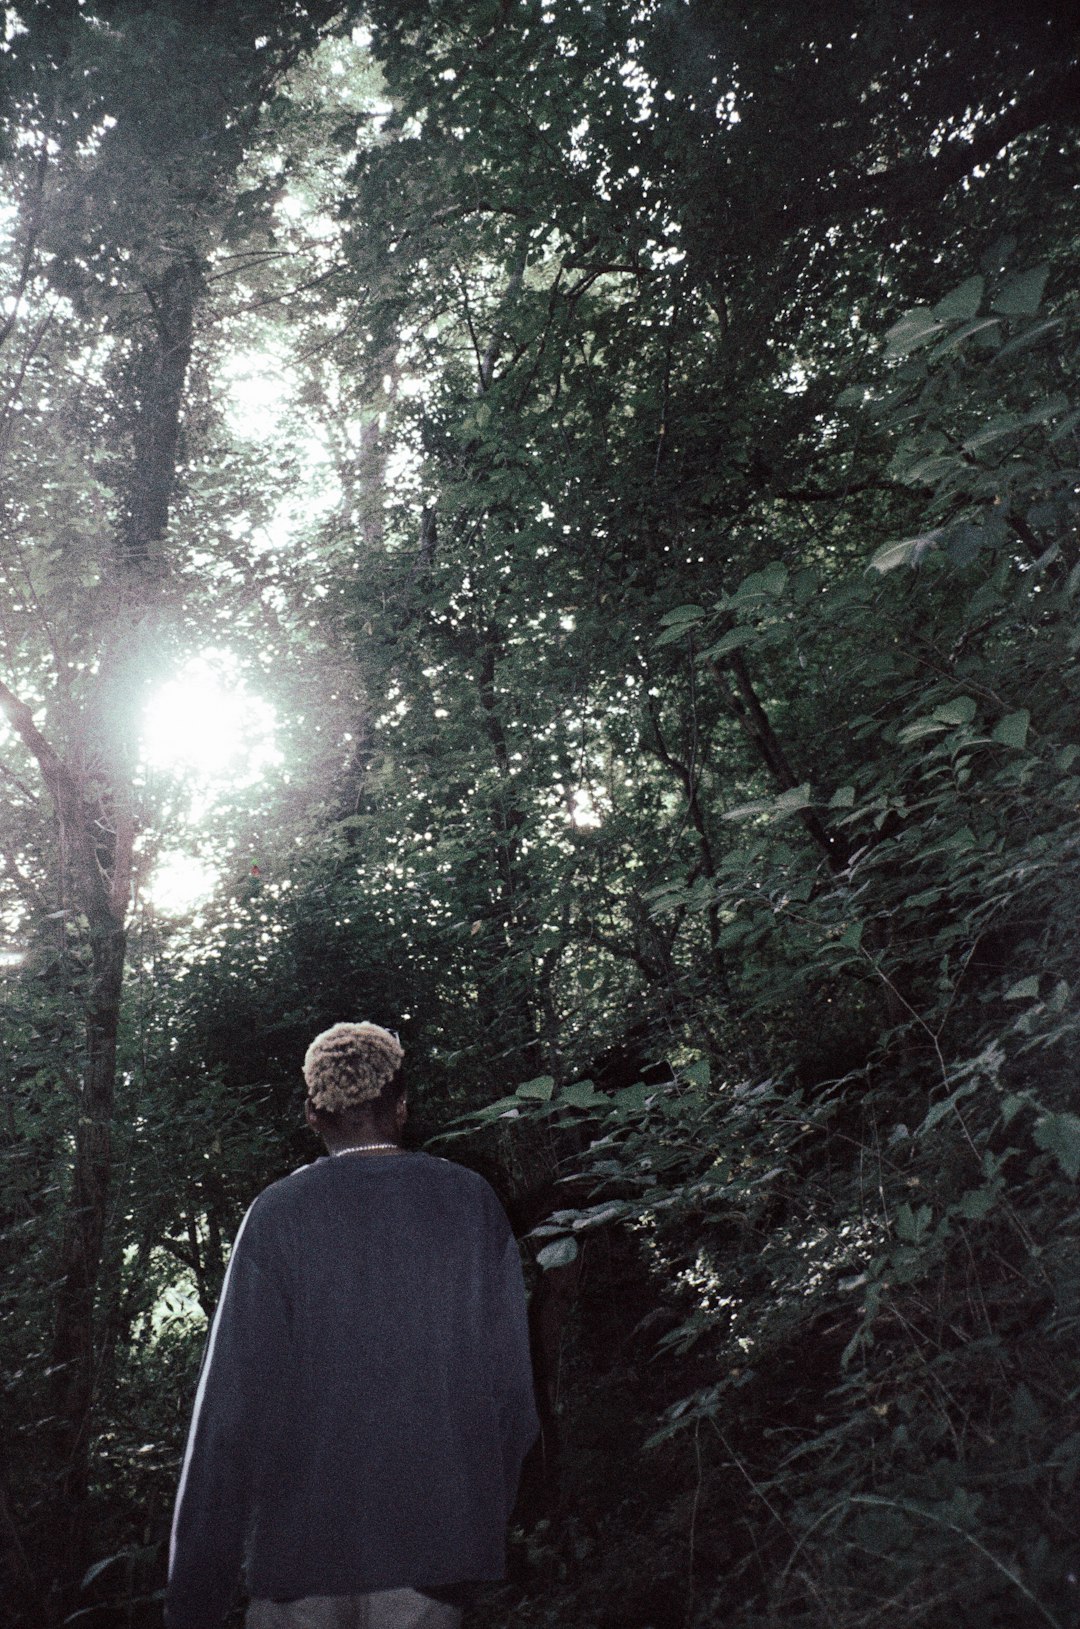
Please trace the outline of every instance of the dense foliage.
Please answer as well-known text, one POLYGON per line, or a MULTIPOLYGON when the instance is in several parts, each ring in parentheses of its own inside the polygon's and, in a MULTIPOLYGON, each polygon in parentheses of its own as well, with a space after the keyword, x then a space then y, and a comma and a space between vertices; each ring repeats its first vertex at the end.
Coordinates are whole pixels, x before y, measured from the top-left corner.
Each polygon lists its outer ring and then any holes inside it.
POLYGON ((315 1152, 299 1119, 298 1062, 313 1031, 346 1014, 395 1023, 411 1056, 415 1138, 483 1169, 505 1197, 529 1255, 544 1440, 523 1488, 510 1582, 476 1604, 472 1622, 590 1629, 1075 1623, 1078 1605, 1080 1107, 1074 1089, 1080 841, 1075 223, 1077 33, 1064 6, 756 7, 743 0, 237 5, 99 3, 7 9, 2 387, 0 924, 12 951, 3 972, 4 1440, 17 1445, 0 1491, 0 1546, 18 1623, 155 1623, 170 1503, 202 1337, 238 1218, 259 1187, 315 1152), (153 686, 195 652, 215 652, 275 707, 280 759, 201 810, 182 780, 139 761, 139 709, 153 686), (214 897, 179 917, 153 907, 155 858, 180 845, 216 868, 214 897), (228 392, 249 365, 272 406, 246 430, 228 392))

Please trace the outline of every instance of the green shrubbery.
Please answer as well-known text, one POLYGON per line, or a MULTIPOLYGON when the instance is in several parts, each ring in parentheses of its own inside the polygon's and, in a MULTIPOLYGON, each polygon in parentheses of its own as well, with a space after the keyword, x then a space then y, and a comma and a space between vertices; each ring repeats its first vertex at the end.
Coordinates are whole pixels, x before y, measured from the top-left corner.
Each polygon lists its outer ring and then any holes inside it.
MULTIPOLYGON (((694 634, 703 666, 743 649, 816 697, 771 693, 813 728, 826 780, 727 810, 728 842, 708 890, 669 882, 653 896, 657 914, 721 907, 720 942, 730 957, 731 1018, 758 1030, 757 1054, 772 1076, 738 1079, 725 1056, 681 1065, 674 1084, 598 1093, 591 1083, 534 1082, 475 1116, 523 1139, 575 1136, 561 1169, 588 1201, 556 1211, 533 1232, 541 1270, 595 1259, 588 1300, 619 1294, 594 1249, 604 1229, 625 1229, 657 1283, 662 1334, 635 1338, 659 1377, 645 1384, 612 1352, 613 1370, 637 1408, 608 1438, 613 1482, 640 1477, 657 1498, 648 1511, 613 1496, 604 1540, 589 1551, 597 1589, 574 1582, 555 1613, 521 1621, 631 1622, 611 1574, 628 1570, 642 1520, 651 1528, 650 1568, 667 1569, 668 1604, 647 1621, 747 1624, 1072 1623, 1078 1606, 1075 1482, 1080 1471, 1078 1388, 1080 1119, 1075 1088, 1078 861, 1075 471, 1068 461, 1078 415, 1052 386, 1073 345, 1066 318, 1040 309, 1041 272, 1008 278, 982 318, 983 279, 895 324, 878 380, 844 393, 903 439, 889 467, 918 490, 927 528, 841 576, 819 568, 807 589, 779 565, 759 572, 716 606, 668 615, 661 643, 694 634), (694 1470, 693 1495, 663 1490, 679 1448, 694 1470), (692 1385, 650 1420, 646 1412, 680 1376, 692 1385), (821 1074, 822 1054, 842 1050, 848 1066, 837 1078, 821 1074), (614 1513, 631 1520, 635 1540, 621 1542, 614 1513), (805 649, 802 669, 779 655, 805 649)), ((612 1381, 582 1359, 566 1410, 568 1439, 612 1381)))

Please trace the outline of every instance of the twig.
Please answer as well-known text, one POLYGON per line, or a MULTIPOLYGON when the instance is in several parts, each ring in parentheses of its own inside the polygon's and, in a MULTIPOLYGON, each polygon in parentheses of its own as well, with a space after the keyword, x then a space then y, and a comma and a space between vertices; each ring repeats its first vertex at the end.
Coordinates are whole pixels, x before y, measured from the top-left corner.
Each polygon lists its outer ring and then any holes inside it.
POLYGON ((700 1427, 701 1421, 699 1416, 694 1425, 694 1446, 696 1469, 696 1482, 691 1512, 688 1543, 686 1611, 684 1621, 685 1629, 689 1629, 693 1605, 694 1585, 693 1576, 695 1552, 696 1527, 702 1484, 702 1466, 700 1448, 700 1427))

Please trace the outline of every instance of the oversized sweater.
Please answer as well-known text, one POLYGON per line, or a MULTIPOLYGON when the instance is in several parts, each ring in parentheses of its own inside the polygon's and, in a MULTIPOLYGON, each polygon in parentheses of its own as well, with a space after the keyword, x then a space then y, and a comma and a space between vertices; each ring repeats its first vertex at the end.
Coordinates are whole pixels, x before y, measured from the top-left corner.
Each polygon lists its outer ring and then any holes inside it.
POLYGON ((537 1434, 522 1277, 517 1246, 498 1200, 483 1178, 461 1166, 417 1152, 324 1158, 269 1186, 250 1207, 239 1230, 205 1351, 175 1510, 166 1605, 168 1629, 217 1629, 242 1577, 255 1598, 287 1599, 502 1578, 506 1528, 524 1454, 537 1434))

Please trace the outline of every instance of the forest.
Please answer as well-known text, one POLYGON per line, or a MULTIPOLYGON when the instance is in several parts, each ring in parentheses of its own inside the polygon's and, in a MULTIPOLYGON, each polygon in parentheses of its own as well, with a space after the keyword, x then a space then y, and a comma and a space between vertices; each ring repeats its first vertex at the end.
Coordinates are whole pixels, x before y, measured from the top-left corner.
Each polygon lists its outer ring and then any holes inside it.
POLYGON ((304 1047, 342 1017, 400 1030, 412 1092, 411 1143, 479 1170, 498 1191, 522 1243, 542 1428, 513 1517, 508 1577, 469 1608, 466 1629, 1068 1629, 1080 1624, 1080 679, 1079 22, 1063 0, 773 0, 18 0, 1 8, 0 192, 0 1586, 12 1629, 159 1627, 169 1523, 202 1348, 238 1223, 257 1192, 320 1151, 302 1116, 304 1047))

